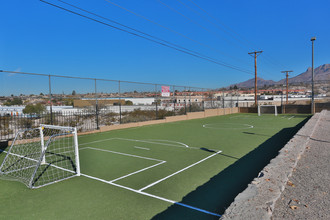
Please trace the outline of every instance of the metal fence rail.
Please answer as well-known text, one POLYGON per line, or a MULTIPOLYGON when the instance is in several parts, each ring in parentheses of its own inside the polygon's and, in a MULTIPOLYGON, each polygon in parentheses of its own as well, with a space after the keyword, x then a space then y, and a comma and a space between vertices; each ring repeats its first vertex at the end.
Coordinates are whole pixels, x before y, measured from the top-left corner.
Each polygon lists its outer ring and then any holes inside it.
MULTIPOLYGON (((0 105, 0 140, 12 139, 18 130, 37 126, 41 123, 48 124, 70 126, 76 126, 79 131, 89 131, 97 129, 101 126, 143 121, 162 119, 168 116, 181 115, 191 112, 196 112, 214 108, 248 107, 252 105, 254 101, 238 95, 239 90, 232 90, 228 92, 205 88, 186 86, 126 81, 47 74, 31 73, 0 70, 0 103, 5 103, 8 98, 14 102, 7 104, 13 106, 11 111, 0 105), (26 105, 40 103, 47 108, 45 112, 23 113, 23 109, 26 105), (168 87, 170 91, 166 97, 162 96, 162 87, 168 87)), ((324 93, 329 94, 329 81, 315 81, 315 89, 324 93)), ((274 86, 275 94, 281 95, 280 103, 281 107, 284 103, 283 94, 284 88, 281 84, 274 86)), ((310 88, 311 82, 301 82, 290 84, 298 88, 310 88)), ((267 103, 267 100, 260 100, 260 103, 267 103)))
MULTIPOLYGON (((0 70, 0 79, 1 85, 0 94, 0 98, 4 99, 9 98, 22 100, 23 105, 40 103, 48 108, 43 112, 32 113, 23 114, 22 109, 18 106, 12 110, 0 112, 0 140, 5 140, 12 139, 18 130, 37 126, 42 123, 47 124, 70 126, 76 126, 79 131, 89 131, 97 129, 101 126, 159 119, 169 116, 184 114, 188 112, 204 111, 204 109, 223 107, 227 104, 214 98, 214 91, 208 88, 138 82, 124 81, 105 79, 33 73, 0 70), (162 86, 166 86, 170 88, 169 97, 162 97, 162 86), (60 106, 73 106, 73 108, 58 110, 60 106)), ((228 108, 236 105, 227 101, 228 108)))

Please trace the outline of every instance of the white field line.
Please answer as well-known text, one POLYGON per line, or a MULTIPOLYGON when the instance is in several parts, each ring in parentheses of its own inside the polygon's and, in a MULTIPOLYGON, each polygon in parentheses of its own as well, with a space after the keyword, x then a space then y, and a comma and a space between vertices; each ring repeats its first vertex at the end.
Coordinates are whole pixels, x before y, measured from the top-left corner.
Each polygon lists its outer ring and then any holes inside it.
POLYGON ((149 169, 155 167, 164 163, 166 163, 166 161, 162 161, 162 162, 156 164, 142 169, 126 175, 110 181, 108 182, 112 183, 121 179, 124 179, 125 178, 133 175, 144 171, 149 169))
POLYGON ((221 215, 201 209, 188 205, 181 203, 177 202, 173 200, 168 199, 154 195, 144 192, 139 191, 134 189, 117 184, 95 177, 84 174, 81 174, 81 177, 82 176, 99 181, 121 188, 137 193, 143 195, 157 199, 163 201, 173 204, 175 204, 192 209, 198 211, 208 214, 213 215, 219 217, 221 217, 221 215))
MULTIPOLYGON (((117 138, 115 139, 130 141, 138 142, 147 143, 156 144, 160 145, 171 146, 183 148, 188 148, 186 147, 188 146, 189 148, 193 148, 193 147, 189 147, 188 145, 186 145, 179 142, 172 141, 168 140, 157 140, 160 141, 164 141, 176 143, 180 143, 180 145, 177 145, 165 143, 159 142, 155 142, 151 140, 141 140, 131 139, 121 138, 117 138)), ((198 149, 200 148, 196 148, 194 149, 198 149)), ((155 141, 157 141, 156 139, 155 141)))
POLYGON ((290 116, 292 117, 288 118, 288 120, 290 120, 296 116, 290 116))
POLYGON ((118 152, 112 151, 101 149, 89 147, 86 147, 79 150, 87 149, 91 149, 94 150, 103 151, 111 153, 119 154, 121 155, 134 157, 144 159, 156 161, 160 162, 158 163, 145 168, 139 170, 126 175, 120 177, 110 181, 107 182, 111 183, 119 180, 133 175, 144 171, 162 164, 167 162, 163 160, 160 160, 152 158, 143 157, 135 155, 122 153, 118 152))
POLYGON ((151 150, 148 148, 140 147, 136 146, 133 147, 135 148, 145 150, 151 150))
POLYGON ((140 190, 140 192, 157 184, 171 177, 188 169, 208 159, 222 152, 223 151, 219 151, 199 161, 184 168, 170 175, 159 180, 144 187, 138 190, 139 192, 140 190))
POLYGON ((91 149, 100 151, 107 152, 111 153, 118 154, 126 156, 134 157, 144 159, 156 161, 161 162, 163 162, 163 160, 156 159, 152 158, 145 157, 129 154, 119 152, 113 151, 102 149, 90 147, 86 147, 82 149, 91 149))
POLYGON ((176 143, 185 147, 189 148, 189 146, 183 143, 175 141, 168 140, 154 139, 147 139, 147 141, 159 141, 159 143, 163 142, 176 143))
POLYGON ((225 129, 236 130, 247 129, 254 128, 254 126, 252 125, 247 124, 243 124, 227 123, 216 123, 212 124, 204 124, 203 126, 204 128, 215 129, 225 129), (237 128, 233 127, 235 128, 228 127, 227 128, 225 127, 213 127, 211 126, 215 126, 218 125, 242 125, 246 127, 237 128))
POLYGON ((189 147, 188 145, 178 142, 167 140, 162 140, 160 141, 164 141, 176 143, 180 143, 180 145, 169 144, 167 143, 156 142, 148 140, 138 140, 134 139, 118 138, 110 138, 106 139, 100 140, 84 143, 78 145, 80 146, 90 144, 102 142, 112 140, 121 140, 135 142, 149 143, 154 144, 169 146, 177 147, 182 148, 188 148, 185 146, 187 146, 192 149, 198 149, 199 151, 199 148, 193 147, 189 147))

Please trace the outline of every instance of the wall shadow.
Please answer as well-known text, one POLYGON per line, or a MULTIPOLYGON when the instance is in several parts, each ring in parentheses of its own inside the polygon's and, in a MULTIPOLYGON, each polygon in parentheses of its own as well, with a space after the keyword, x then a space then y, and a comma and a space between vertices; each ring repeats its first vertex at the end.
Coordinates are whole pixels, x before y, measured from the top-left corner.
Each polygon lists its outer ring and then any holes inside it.
MULTIPOLYGON (((247 186, 271 160, 277 156, 279 151, 298 131, 309 119, 309 117, 294 127, 285 128, 280 131, 260 145, 255 149, 218 174, 211 178, 208 182, 204 184, 185 196, 180 203, 185 204, 212 212, 216 213, 223 214, 225 210, 234 200, 237 195, 244 190, 247 186)), ((203 213, 199 211, 180 206, 181 205, 174 204, 152 218, 154 220, 159 219, 174 220, 178 219, 183 220, 191 220, 218 219, 220 217, 203 213)), ((226 156, 220 154, 217 156, 226 156)))

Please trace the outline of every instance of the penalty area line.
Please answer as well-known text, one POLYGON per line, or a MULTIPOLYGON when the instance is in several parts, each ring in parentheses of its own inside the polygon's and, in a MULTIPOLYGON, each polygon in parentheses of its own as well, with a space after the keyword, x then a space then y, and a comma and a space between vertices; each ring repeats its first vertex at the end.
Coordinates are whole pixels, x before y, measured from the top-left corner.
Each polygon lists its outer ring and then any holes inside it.
POLYGON ((151 150, 148 148, 140 147, 136 146, 133 147, 135 148, 145 150, 151 150))
POLYGON ((184 168, 172 174, 150 184, 138 190, 139 192, 140 190, 140 192, 153 186, 169 178, 186 170, 206 160, 222 152, 223 151, 219 151, 199 161, 184 168))
POLYGON ((206 210, 191 206, 183 203, 177 202, 173 200, 168 199, 158 196, 144 192, 139 191, 131 188, 127 187, 111 182, 99 178, 84 174, 81 173, 81 177, 82 176, 92 179, 108 184, 121 188, 137 193, 143 195, 153 198, 170 203, 175 205, 179 205, 188 208, 211 215, 219 217, 221 217, 221 215, 216 213, 211 212, 206 210))

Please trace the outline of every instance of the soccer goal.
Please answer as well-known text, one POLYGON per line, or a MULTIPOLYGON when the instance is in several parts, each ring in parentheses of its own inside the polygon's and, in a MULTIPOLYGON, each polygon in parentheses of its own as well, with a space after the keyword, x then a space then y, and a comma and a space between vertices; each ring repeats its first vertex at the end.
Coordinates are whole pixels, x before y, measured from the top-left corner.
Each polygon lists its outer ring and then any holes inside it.
POLYGON ((16 135, 0 167, 0 176, 5 179, 20 181, 30 188, 38 188, 44 186, 76 176, 80 176, 80 169, 78 147, 77 131, 76 128, 48 125, 39 125, 41 127, 19 131, 16 135))
POLYGON ((277 116, 277 106, 275 105, 258 105, 258 116, 261 116, 263 114, 275 114, 273 115, 277 116))

